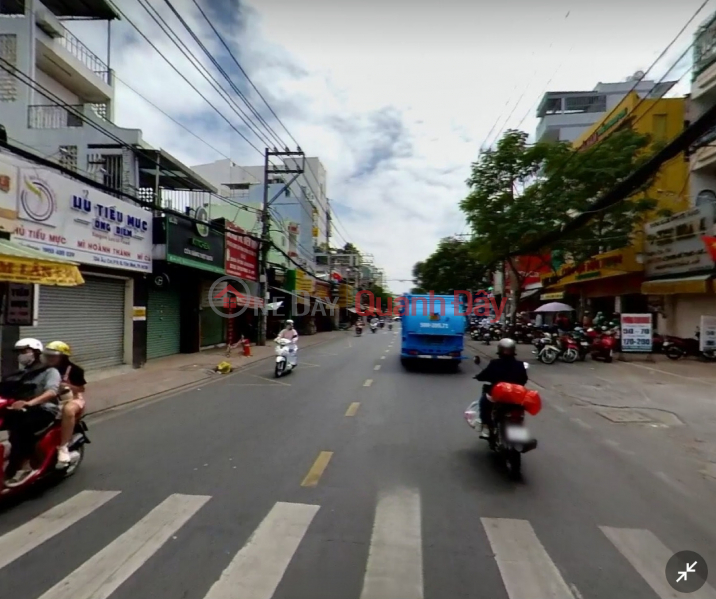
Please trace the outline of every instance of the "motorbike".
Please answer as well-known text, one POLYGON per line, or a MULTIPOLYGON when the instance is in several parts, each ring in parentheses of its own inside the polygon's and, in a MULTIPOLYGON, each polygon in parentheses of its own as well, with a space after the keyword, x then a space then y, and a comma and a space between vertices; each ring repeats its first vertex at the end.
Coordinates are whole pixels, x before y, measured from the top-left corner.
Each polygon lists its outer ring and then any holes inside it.
POLYGON ((700 346, 700 333, 698 328, 694 338, 680 338, 670 337, 663 342, 662 346, 664 352, 669 359, 678 360, 684 357, 692 356, 701 358, 708 361, 712 361, 716 360, 716 350, 707 350, 701 351, 700 346))
POLYGON ((382 330, 383 329, 385 325, 386 324, 382 321, 379 322, 379 326, 382 330))
POLYGON ((579 328, 575 328, 574 334, 572 335, 573 341, 577 344, 578 358, 581 361, 585 361, 587 356, 590 352, 590 348, 591 344, 583 329, 579 328))
POLYGON ((372 333, 376 333, 378 328, 376 324, 372 324, 370 325, 371 331, 372 333))
POLYGON ((591 344, 589 350, 592 359, 597 360, 603 360, 607 363, 613 362, 613 355, 617 347, 617 342, 614 330, 609 330, 605 327, 601 327, 601 332, 591 328, 587 330, 587 337, 591 340, 591 344))
POLYGON ((275 378, 279 378, 285 374, 289 373, 294 369, 296 365, 291 363, 289 356, 295 352, 295 349, 291 347, 291 340, 282 338, 276 340, 276 344, 275 378))
POLYGON ((357 336, 361 336, 362 332, 362 326, 358 325, 357 325, 355 329, 356 335, 357 336))
MULTIPOLYGON (((498 454, 507 467, 511 475, 518 477, 521 471, 522 454, 529 452, 537 447, 537 441, 528 430, 524 423, 526 409, 523 405, 512 403, 505 403, 494 401, 488 396, 492 402, 492 423, 487 440, 491 450, 498 454)), ((468 423, 472 428, 476 428, 479 421, 479 401, 471 404, 465 413, 465 417, 468 423)), ((483 392, 486 393, 490 385, 483 385, 483 392)), ((476 356, 475 363, 479 365, 480 359, 476 356)), ((525 361, 524 365, 527 370, 530 366, 525 361)))
MULTIPOLYGON (((60 443, 61 433, 61 420, 57 419, 44 429, 35 434, 36 444, 34 458, 39 465, 32 474, 18 484, 10 486, 6 486, 4 475, 10 450, 10 444, 6 441, 0 443, 0 463, 3 467, 0 471, 0 498, 16 494, 34 485, 40 481, 54 479, 59 480, 72 476, 77 470, 84 459, 85 445, 90 443, 87 433, 88 428, 81 416, 77 423, 69 446, 70 454, 70 461, 67 465, 57 463, 57 450, 60 443)), ((5 430, 4 422, 6 413, 11 407, 15 400, 0 397, 0 430, 5 430)))
POLYGON ((393 326, 392 322, 388 324, 388 328, 391 332, 393 328, 393 326))

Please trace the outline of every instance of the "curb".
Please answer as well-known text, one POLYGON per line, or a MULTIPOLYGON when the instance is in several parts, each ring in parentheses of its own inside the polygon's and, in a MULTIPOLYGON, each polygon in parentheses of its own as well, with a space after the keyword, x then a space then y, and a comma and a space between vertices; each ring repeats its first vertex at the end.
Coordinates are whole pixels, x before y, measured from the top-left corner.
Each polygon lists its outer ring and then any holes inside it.
MULTIPOLYGON (((86 417, 92 417, 101 415, 115 410, 119 410, 147 400, 159 399, 166 395, 168 397, 190 389, 198 385, 204 384, 208 381, 217 382, 220 380, 225 380, 236 374, 238 374, 255 365, 268 360, 275 356, 269 355, 237 368, 224 375, 210 375, 176 387, 173 387, 144 396, 132 399, 117 405, 107 407, 87 413, 86 417)), ((331 339, 326 339, 311 345, 306 349, 319 346, 333 340, 331 339)))

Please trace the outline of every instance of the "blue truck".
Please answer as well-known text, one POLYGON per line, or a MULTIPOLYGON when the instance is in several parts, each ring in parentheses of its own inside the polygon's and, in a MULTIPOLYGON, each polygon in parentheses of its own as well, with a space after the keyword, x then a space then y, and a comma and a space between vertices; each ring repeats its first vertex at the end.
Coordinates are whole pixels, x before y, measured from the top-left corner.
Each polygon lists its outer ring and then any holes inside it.
POLYGON ((466 329, 465 306, 462 300, 457 300, 457 309, 455 296, 421 295, 405 294, 399 298, 400 304, 399 312, 401 317, 401 363, 407 367, 412 364, 416 364, 423 360, 447 360, 456 370, 463 359, 464 335, 466 329))

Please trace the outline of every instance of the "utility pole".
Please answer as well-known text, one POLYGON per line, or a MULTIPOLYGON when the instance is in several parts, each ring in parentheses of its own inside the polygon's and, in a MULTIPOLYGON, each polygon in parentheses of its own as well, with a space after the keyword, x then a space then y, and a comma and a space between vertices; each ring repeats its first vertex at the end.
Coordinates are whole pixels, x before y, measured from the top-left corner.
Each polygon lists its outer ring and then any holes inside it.
MULTIPOLYGON (((295 151, 288 150, 280 151, 275 148, 271 150, 267 147, 265 151, 264 174, 264 180, 262 216, 261 254, 260 273, 261 295, 266 306, 269 300, 268 261, 270 248, 272 243, 270 235, 270 213, 269 209, 272 203, 292 185, 305 170, 305 153, 299 148, 295 151), (270 185, 268 177, 272 174, 291 174, 295 175, 288 181, 284 183, 279 191, 269 198, 270 185), (277 168, 270 163, 272 157, 284 158, 291 157, 299 157, 303 160, 299 168, 287 168, 284 163, 283 168, 277 168)), ((258 345, 262 346, 266 344, 267 322, 268 312, 264 306, 259 323, 258 340, 258 345)))

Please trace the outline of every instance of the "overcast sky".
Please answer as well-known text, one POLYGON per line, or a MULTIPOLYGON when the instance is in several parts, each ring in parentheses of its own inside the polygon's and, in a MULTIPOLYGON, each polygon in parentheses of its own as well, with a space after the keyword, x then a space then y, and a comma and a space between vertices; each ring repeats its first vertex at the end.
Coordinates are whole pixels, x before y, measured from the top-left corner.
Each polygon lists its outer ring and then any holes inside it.
MULTIPOLYGON (((466 193, 465 178, 490 130, 515 127, 534 133, 536 103, 546 90, 592 89, 597 82, 621 81, 638 70, 646 70, 696 10, 703 0, 649 2, 642 0, 569 1, 463 0, 418 1, 396 0, 198 0, 237 55, 246 71, 307 154, 319 157, 328 171, 328 192, 338 219, 334 245, 353 242, 387 271, 392 291, 408 290, 412 264, 427 257, 443 236, 468 232, 457 204, 466 193)), ((118 77, 114 119, 119 126, 142 129, 145 141, 166 150, 191 165, 230 156, 237 164, 261 164, 262 158, 177 75, 125 20, 113 25, 111 65, 118 77), (131 86, 216 149, 202 143, 142 100, 125 85, 131 86)), ((154 23, 136 0, 123 0, 117 4, 241 132, 240 121, 154 23)), ((191 0, 173 0, 173 4, 267 120, 274 124, 273 117, 247 84, 191 0)), ((716 7, 712 0, 653 71, 658 80, 691 43, 693 31, 716 7)), ((106 57, 106 27, 95 23, 80 23, 71 27, 102 59, 106 57)), ((208 68, 213 68, 163 1, 150 1, 208 68)), ((683 60, 671 73, 684 74, 689 64, 683 60)), ((245 133, 260 150, 265 145, 250 133, 245 133)), ((289 141, 287 133, 274 123, 278 135, 289 141)), ((688 91, 689 74, 677 89, 688 91)))

